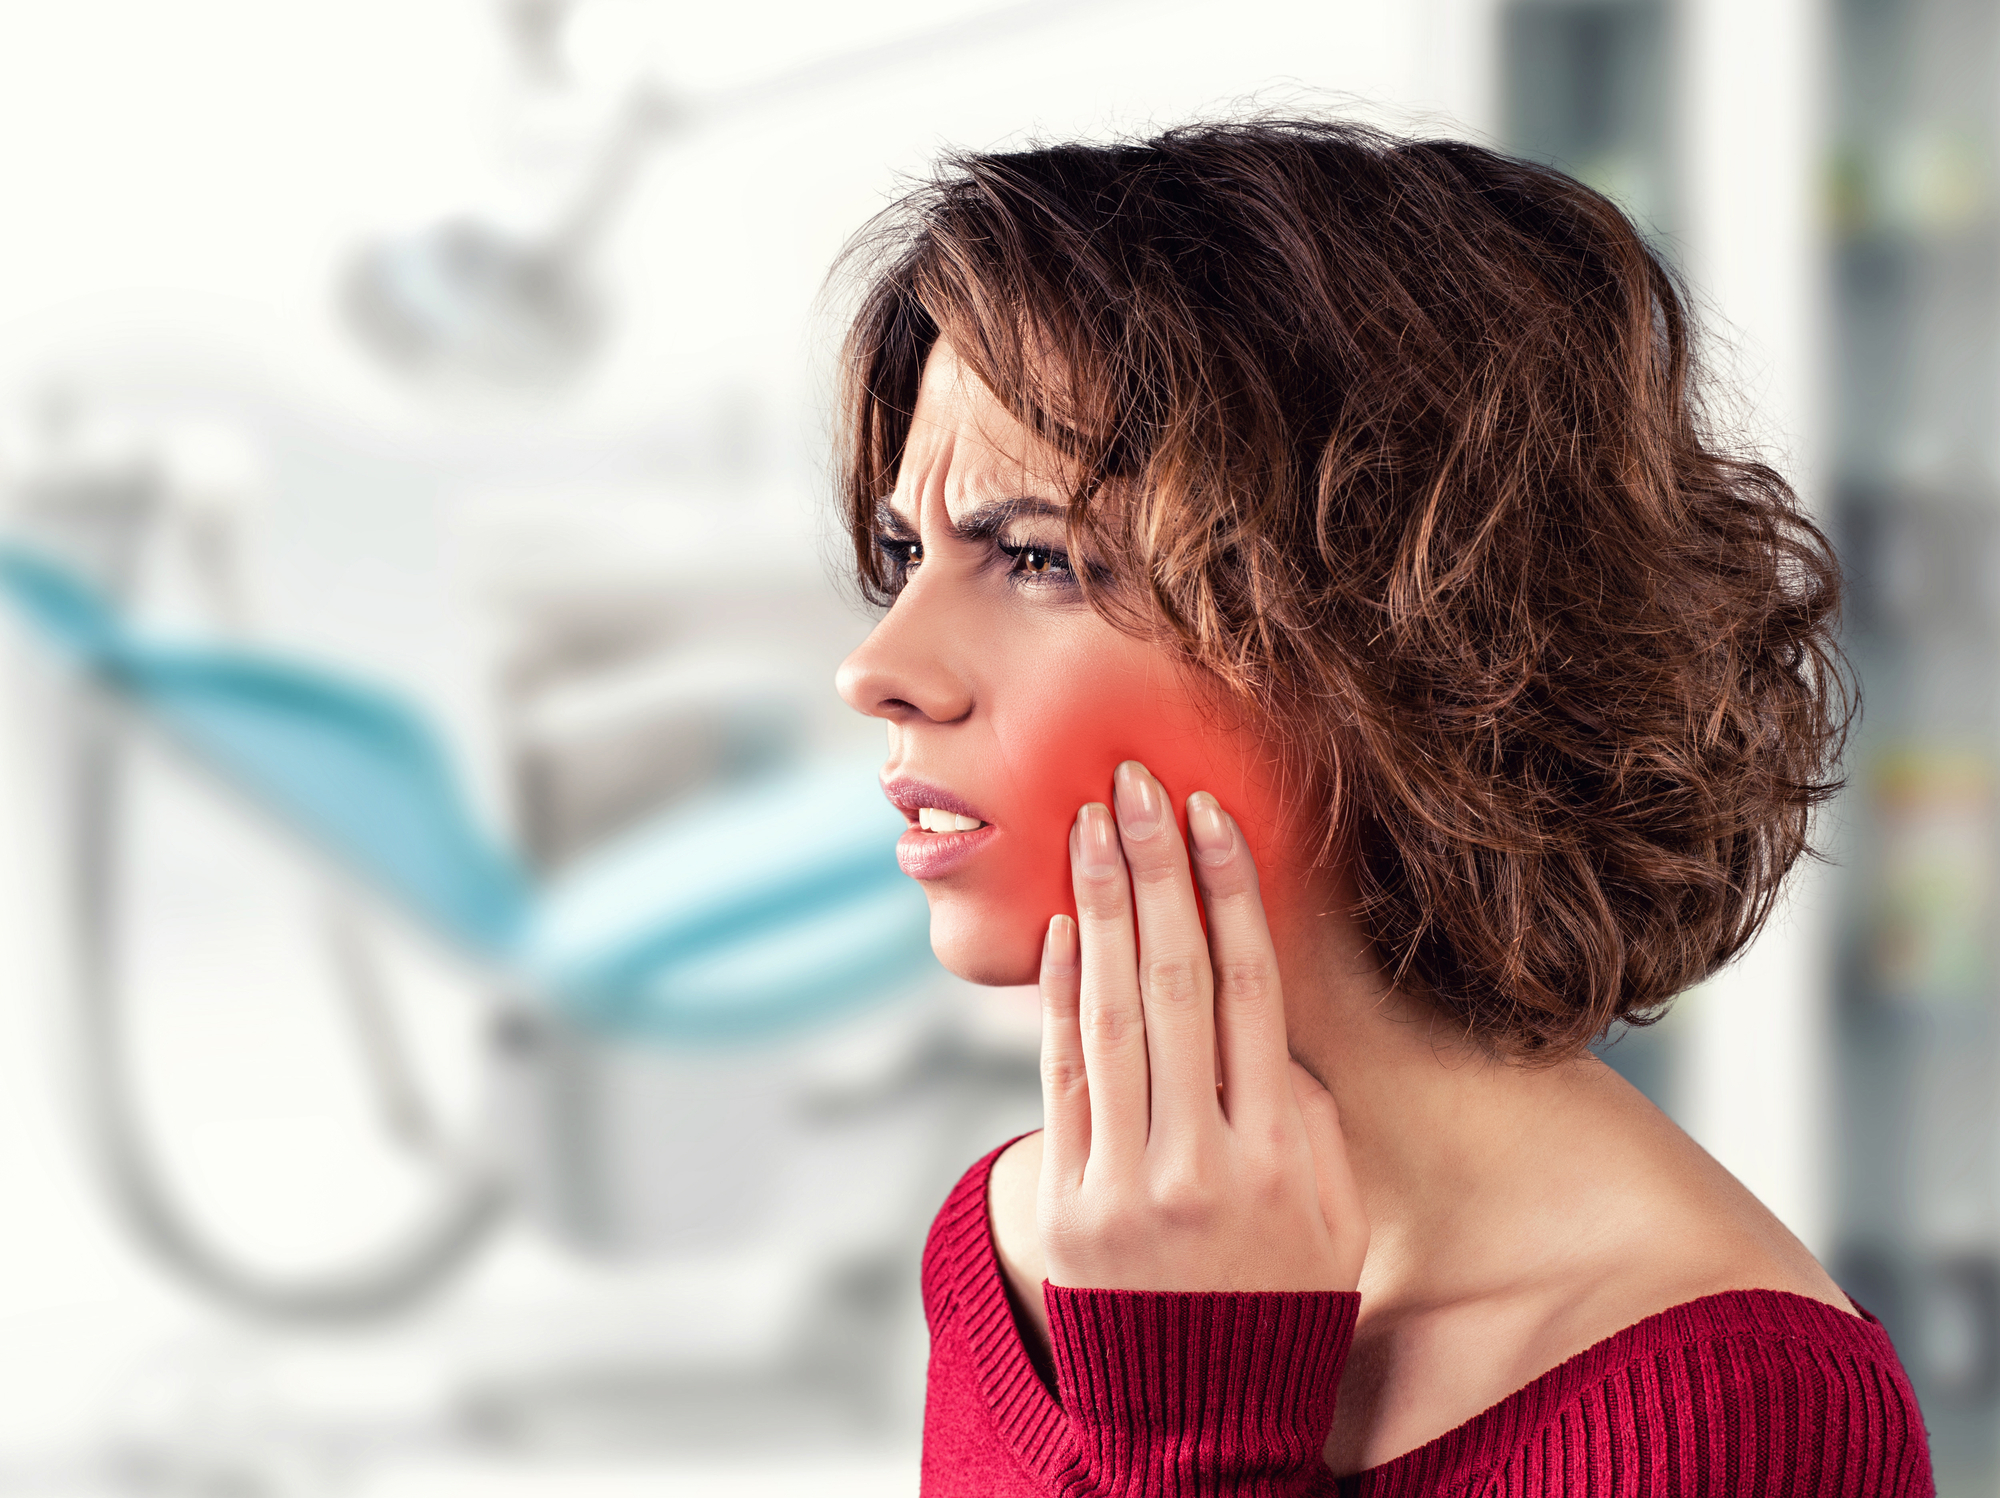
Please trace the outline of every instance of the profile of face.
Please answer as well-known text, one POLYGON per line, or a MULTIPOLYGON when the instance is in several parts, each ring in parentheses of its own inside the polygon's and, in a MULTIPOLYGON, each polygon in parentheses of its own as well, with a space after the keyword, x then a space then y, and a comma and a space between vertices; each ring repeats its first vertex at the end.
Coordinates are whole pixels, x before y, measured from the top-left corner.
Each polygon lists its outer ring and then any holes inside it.
POLYGON ((1049 917, 1073 912, 1068 841, 1077 811, 1088 802, 1111 804, 1114 769, 1128 758, 1143 763, 1164 786, 1185 835, 1187 796, 1207 790, 1236 818, 1257 861, 1273 927, 1285 923, 1301 885, 1302 853, 1280 806, 1273 756, 1243 725, 1230 725, 1166 644, 1118 629, 1086 603, 1068 555, 1063 511, 1069 491, 1060 455, 1023 426, 945 343, 927 358, 908 440, 877 530, 902 586, 886 616, 839 670, 838 685, 848 704, 888 725, 883 788, 910 823, 896 850, 904 871, 922 882, 930 901, 933 948, 947 968, 973 982, 1002 985, 1033 983, 1049 917))

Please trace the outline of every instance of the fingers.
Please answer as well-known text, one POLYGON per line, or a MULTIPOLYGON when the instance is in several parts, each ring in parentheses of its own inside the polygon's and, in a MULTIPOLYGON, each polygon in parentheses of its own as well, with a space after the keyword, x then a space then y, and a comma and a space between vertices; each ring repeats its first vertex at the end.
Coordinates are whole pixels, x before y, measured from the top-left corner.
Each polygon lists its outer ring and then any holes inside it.
POLYGON ((1320 1209, 1344 1270, 1351 1266, 1357 1272, 1365 1255, 1369 1234, 1364 1206, 1341 1130, 1337 1105, 1328 1090, 1303 1066, 1294 1060, 1288 1063, 1293 1095, 1310 1144, 1320 1209))
POLYGON ((1195 852, 1194 864, 1208 915, 1208 939, 1215 975, 1214 1022, 1222 1069, 1224 1108, 1232 1123, 1246 1127, 1266 1125, 1284 1110, 1288 1095, 1286 1075, 1290 1063, 1277 961, 1262 903, 1255 864, 1238 828, 1212 795, 1202 791, 1189 798, 1189 829, 1195 852))
POLYGON ((1120 1172, 1143 1154, 1148 1135, 1149 1081, 1144 1017, 1136 975, 1137 952, 1127 874, 1112 816, 1104 805, 1094 802, 1081 809, 1071 834, 1072 882, 1078 913, 1081 978, 1079 1021, 1089 1100, 1091 1166, 1120 1172))
POLYGON ((1141 764, 1127 760, 1115 773, 1115 798, 1123 851, 1129 870, 1138 931, 1138 977, 1151 1079, 1151 1122, 1153 1133, 1176 1137, 1183 1131, 1216 1121, 1216 1045, 1209 955, 1184 847, 1164 787, 1141 764))
POLYGON ((1253 862, 1239 827, 1204 793, 1189 799, 1190 844, 1182 842, 1161 783, 1130 762, 1114 777, 1117 814, 1095 802, 1080 810, 1070 836, 1077 919, 1051 921, 1042 959, 1044 1134, 1037 1221, 1052 1284, 1160 1289, 1351 1287, 1358 1282, 1367 1249, 1367 1221, 1331 1094, 1287 1055, 1283 998, 1253 862), (1217 1107, 1214 1078, 1219 1053, 1229 1096, 1217 1107), (1199 877, 1209 919, 1205 936, 1191 873, 1199 877))
POLYGON ((1072 1186, 1081 1180, 1090 1150, 1090 1102, 1079 1015, 1081 976, 1076 923, 1066 916, 1058 915, 1051 920, 1045 939, 1039 981, 1042 1006, 1041 1077, 1044 1102, 1043 1173, 1072 1186))

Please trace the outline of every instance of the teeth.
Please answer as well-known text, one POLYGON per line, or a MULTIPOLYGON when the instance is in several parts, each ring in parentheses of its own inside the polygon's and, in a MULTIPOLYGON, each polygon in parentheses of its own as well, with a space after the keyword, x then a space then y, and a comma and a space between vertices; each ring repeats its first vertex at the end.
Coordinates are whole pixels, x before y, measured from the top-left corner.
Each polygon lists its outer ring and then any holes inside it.
POLYGON ((932 832, 970 831, 986 825, 978 819, 935 808, 921 807, 918 813, 918 822, 921 829, 932 832))

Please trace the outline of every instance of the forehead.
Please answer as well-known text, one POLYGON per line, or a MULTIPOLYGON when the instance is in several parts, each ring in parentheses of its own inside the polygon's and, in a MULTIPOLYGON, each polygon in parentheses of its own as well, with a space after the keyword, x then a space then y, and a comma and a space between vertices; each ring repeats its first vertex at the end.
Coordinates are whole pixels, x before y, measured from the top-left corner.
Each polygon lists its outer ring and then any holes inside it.
POLYGON ((1021 423, 962 360, 948 342, 939 341, 926 361, 891 504, 906 519, 919 522, 934 505, 942 504, 945 518, 955 520, 984 503, 1030 495, 1059 504, 1063 494, 1060 455, 1021 423))

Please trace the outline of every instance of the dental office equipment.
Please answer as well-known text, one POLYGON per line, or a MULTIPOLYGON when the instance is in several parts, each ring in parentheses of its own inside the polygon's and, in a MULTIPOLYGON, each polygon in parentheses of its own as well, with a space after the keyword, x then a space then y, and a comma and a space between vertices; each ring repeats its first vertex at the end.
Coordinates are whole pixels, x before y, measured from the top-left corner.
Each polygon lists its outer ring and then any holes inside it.
MULTIPOLYGON (((538 232, 522 232, 461 215, 414 234, 382 238, 363 246, 342 271, 338 299, 360 340, 387 362, 417 376, 505 386, 552 385, 574 376, 597 350, 607 321, 607 302, 589 272, 594 251, 633 190, 640 168, 655 145, 673 136, 749 116, 766 107, 1074 15, 1087 0, 1023 0, 891 42, 864 47, 707 96, 681 92, 647 76, 630 85, 568 203, 538 232)), ((564 83, 559 34, 573 6, 504 1, 502 12, 527 73, 540 87, 564 83)))
POLYGON ((475 822, 428 724, 390 694, 295 661, 228 645, 165 642, 135 628, 72 568, 44 549, 0 543, 0 590, 73 668, 69 803, 75 834, 74 896, 87 1109, 105 1179, 127 1223, 159 1257, 216 1297, 262 1314, 314 1319, 363 1317, 412 1303, 459 1265, 516 1197, 571 1241, 614 1250, 737 1237, 756 1228, 756 1171, 775 1172, 789 1145, 780 1111, 800 1046, 842 1016, 924 985, 931 973, 924 897, 897 870, 891 846, 902 819, 876 794, 867 765, 842 758, 772 771, 694 795, 539 882, 475 822), (163 747, 280 834, 339 885, 352 909, 416 932, 472 972, 495 997, 495 1069, 516 1112, 493 1137, 434 1146, 441 1184, 428 1216, 393 1250, 349 1272, 301 1282, 256 1273, 209 1240, 184 1208, 154 1159, 121 1066, 122 998, 109 956, 116 927, 118 791, 123 757, 140 741, 163 747), (607 1167, 603 1129, 629 1097, 590 1097, 591 1083, 618 1071, 590 1058, 609 1052, 643 1068, 657 1055, 691 1096, 703 1092, 763 1142, 748 1172, 677 1203, 672 1171, 607 1167))

